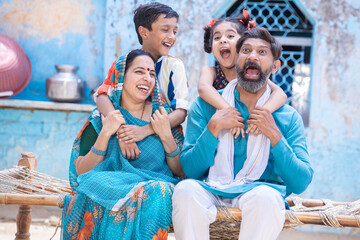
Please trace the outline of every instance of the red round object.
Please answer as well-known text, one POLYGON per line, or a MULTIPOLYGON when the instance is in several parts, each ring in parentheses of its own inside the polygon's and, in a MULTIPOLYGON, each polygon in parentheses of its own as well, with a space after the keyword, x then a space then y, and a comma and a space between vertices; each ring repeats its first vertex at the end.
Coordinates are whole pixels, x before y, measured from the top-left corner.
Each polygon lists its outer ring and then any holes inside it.
POLYGON ((31 65, 30 61, 28 57, 20 45, 14 40, 6 35, 0 34, 0 98, 8 97, 13 96, 22 91, 26 87, 30 80, 31 76, 31 65))

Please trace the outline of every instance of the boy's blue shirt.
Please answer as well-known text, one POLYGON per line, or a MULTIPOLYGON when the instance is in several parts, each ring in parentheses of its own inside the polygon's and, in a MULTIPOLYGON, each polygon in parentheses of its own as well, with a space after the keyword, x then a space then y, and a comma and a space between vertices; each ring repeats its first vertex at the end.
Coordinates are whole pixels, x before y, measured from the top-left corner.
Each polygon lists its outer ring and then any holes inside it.
POLYGON ((185 69, 183 62, 179 59, 169 55, 167 56, 161 56, 155 64, 155 69, 157 77, 159 84, 160 92, 165 99, 169 105, 173 110, 177 109, 181 109, 188 110, 189 105, 188 98, 188 86, 185 69))

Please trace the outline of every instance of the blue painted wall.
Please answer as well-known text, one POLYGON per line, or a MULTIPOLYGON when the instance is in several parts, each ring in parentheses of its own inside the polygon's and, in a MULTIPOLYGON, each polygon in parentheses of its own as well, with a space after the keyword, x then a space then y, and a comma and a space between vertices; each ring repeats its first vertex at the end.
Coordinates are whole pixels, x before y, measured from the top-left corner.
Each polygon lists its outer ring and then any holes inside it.
POLYGON ((359 189, 360 179, 358 175, 360 168, 360 111, 358 98, 360 91, 360 83, 358 79, 358 68, 360 60, 358 47, 360 43, 360 19, 359 14, 360 2, 352 0, 335 1, 303 1, 305 6, 316 21, 316 27, 314 43, 313 76, 312 74, 310 97, 311 102, 310 109, 310 126, 308 130, 309 146, 315 171, 313 182, 305 194, 307 196, 328 198, 336 200, 352 200, 360 199, 360 193, 359 189))
POLYGON ((38 100, 48 101, 45 95, 45 82, 47 78, 56 72, 55 65, 64 64, 70 64, 79 66, 78 75, 87 82, 86 98, 82 103, 87 103, 91 102, 89 94, 91 89, 99 85, 104 80, 103 68, 104 33, 106 1, 90 0, 67 0, 57 1, 35 0, 0 0, 0 33, 4 34, 17 40, 29 57, 32 65, 32 75, 31 80, 27 87, 20 93, 12 98, 15 99, 38 100))
POLYGON ((16 109, 0 108, 0 169, 11 168, 16 166, 22 152, 31 152, 35 153, 38 160, 38 170, 43 173, 46 173, 59 178, 68 179, 68 170, 69 162, 73 141, 83 125, 89 116, 89 112, 72 112, 44 110, 16 109))

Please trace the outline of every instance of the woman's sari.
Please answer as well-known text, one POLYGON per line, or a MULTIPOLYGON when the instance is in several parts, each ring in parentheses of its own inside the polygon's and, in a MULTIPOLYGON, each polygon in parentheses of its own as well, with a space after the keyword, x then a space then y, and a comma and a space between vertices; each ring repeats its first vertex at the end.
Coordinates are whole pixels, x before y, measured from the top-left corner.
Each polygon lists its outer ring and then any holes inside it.
MULTIPOLYGON (((74 162, 79 156, 81 139, 83 130, 91 123, 98 134, 102 127, 99 112, 95 109, 74 142, 70 164, 70 183, 74 191, 74 195, 65 197, 62 219, 62 239, 153 239, 166 239, 168 230, 171 223, 171 214, 172 210, 171 199, 174 186, 180 179, 175 178, 166 163, 164 149, 158 136, 152 135, 137 143, 141 153, 136 160, 127 160, 122 156, 118 141, 115 135, 110 138, 105 159, 92 170, 79 176, 77 175, 74 162)), ((116 109, 120 110, 127 124, 142 126, 150 123, 134 117, 125 109, 120 107, 120 101, 126 56, 122 56, 117 60, 113 80, 116 81, 113 97, 110 97, 116 109)), ((153 111, 159 108, 159 98, 155 99, 157 94, 156 89, 152 95, 153 111)))

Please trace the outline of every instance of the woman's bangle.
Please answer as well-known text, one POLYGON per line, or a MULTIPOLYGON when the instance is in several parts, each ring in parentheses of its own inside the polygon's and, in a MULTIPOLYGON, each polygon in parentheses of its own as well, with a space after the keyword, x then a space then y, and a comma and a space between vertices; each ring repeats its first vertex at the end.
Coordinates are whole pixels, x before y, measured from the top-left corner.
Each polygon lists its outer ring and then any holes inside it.
POLYGON ((97 149, 93 146, 92 145, 91 151, 96 154, 101 156, 105 156, 106 155, 106 151, 102 151, 97 149))
POLYGON ((174 151, 170 153, 165 152, 166 157, 173 157, 177 156, 180 152, 180 150, 181 150, 179 145, 177 143, 176 146, 177 144, 177 149, 174 151))

